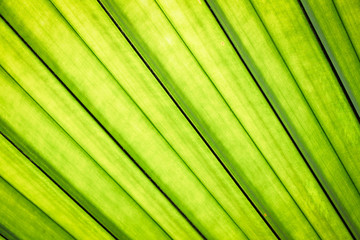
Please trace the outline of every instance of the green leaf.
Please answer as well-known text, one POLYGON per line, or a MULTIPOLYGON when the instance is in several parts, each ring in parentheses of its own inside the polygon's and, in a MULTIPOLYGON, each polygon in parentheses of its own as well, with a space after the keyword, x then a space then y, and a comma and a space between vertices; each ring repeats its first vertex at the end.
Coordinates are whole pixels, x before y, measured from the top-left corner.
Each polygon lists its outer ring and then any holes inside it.
POLYGON ((261 0, 217 1, 145 0, 133 1, 115 0, 81 1, 61 0, 18 1, 0 1, 0 239, 238 239, 360 239, 360 147, 359 89, 360 77, 358 14, 360 10, 359 1, 261 0))

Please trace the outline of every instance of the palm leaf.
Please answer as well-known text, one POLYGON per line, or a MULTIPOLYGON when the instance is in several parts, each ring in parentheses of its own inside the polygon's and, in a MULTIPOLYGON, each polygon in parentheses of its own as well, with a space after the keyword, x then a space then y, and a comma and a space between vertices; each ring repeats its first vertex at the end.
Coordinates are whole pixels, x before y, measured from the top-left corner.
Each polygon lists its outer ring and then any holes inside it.
POLYGON ((360 8, 359 1, 271 1, 249 0, 227 1, 177 1, 151 0, 137 1, 111 0, 85 1, 0 1, 0 86, 0 182, 1 192, 0 235, 6 238, 45 239, 128 239, 345 239, 360 238, 360 167, 359 82, 360 70, 357 13, 360 8))

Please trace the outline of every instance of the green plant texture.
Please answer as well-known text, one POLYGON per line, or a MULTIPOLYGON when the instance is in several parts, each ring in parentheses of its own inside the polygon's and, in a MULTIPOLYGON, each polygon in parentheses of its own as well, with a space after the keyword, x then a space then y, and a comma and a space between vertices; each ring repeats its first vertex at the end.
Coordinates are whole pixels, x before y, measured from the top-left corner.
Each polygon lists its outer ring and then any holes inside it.
POLYGON ((141 239, 218 239, 222 240, 243 239, 360 239, 360 0, 82 0, 0 0, 0 239, 141 239))

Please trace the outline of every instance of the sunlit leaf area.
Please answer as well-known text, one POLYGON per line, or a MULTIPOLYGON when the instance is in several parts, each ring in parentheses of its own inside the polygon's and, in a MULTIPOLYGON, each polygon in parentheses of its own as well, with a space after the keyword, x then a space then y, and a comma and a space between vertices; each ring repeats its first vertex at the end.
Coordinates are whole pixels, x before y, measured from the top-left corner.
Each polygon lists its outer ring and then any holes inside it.
POLYGON ((188 240, 205 239, 233 240, 244 239, 331 239, 360 239, 360 0, 68 0, 0 0, 0 239, 91 239, 188 240))

